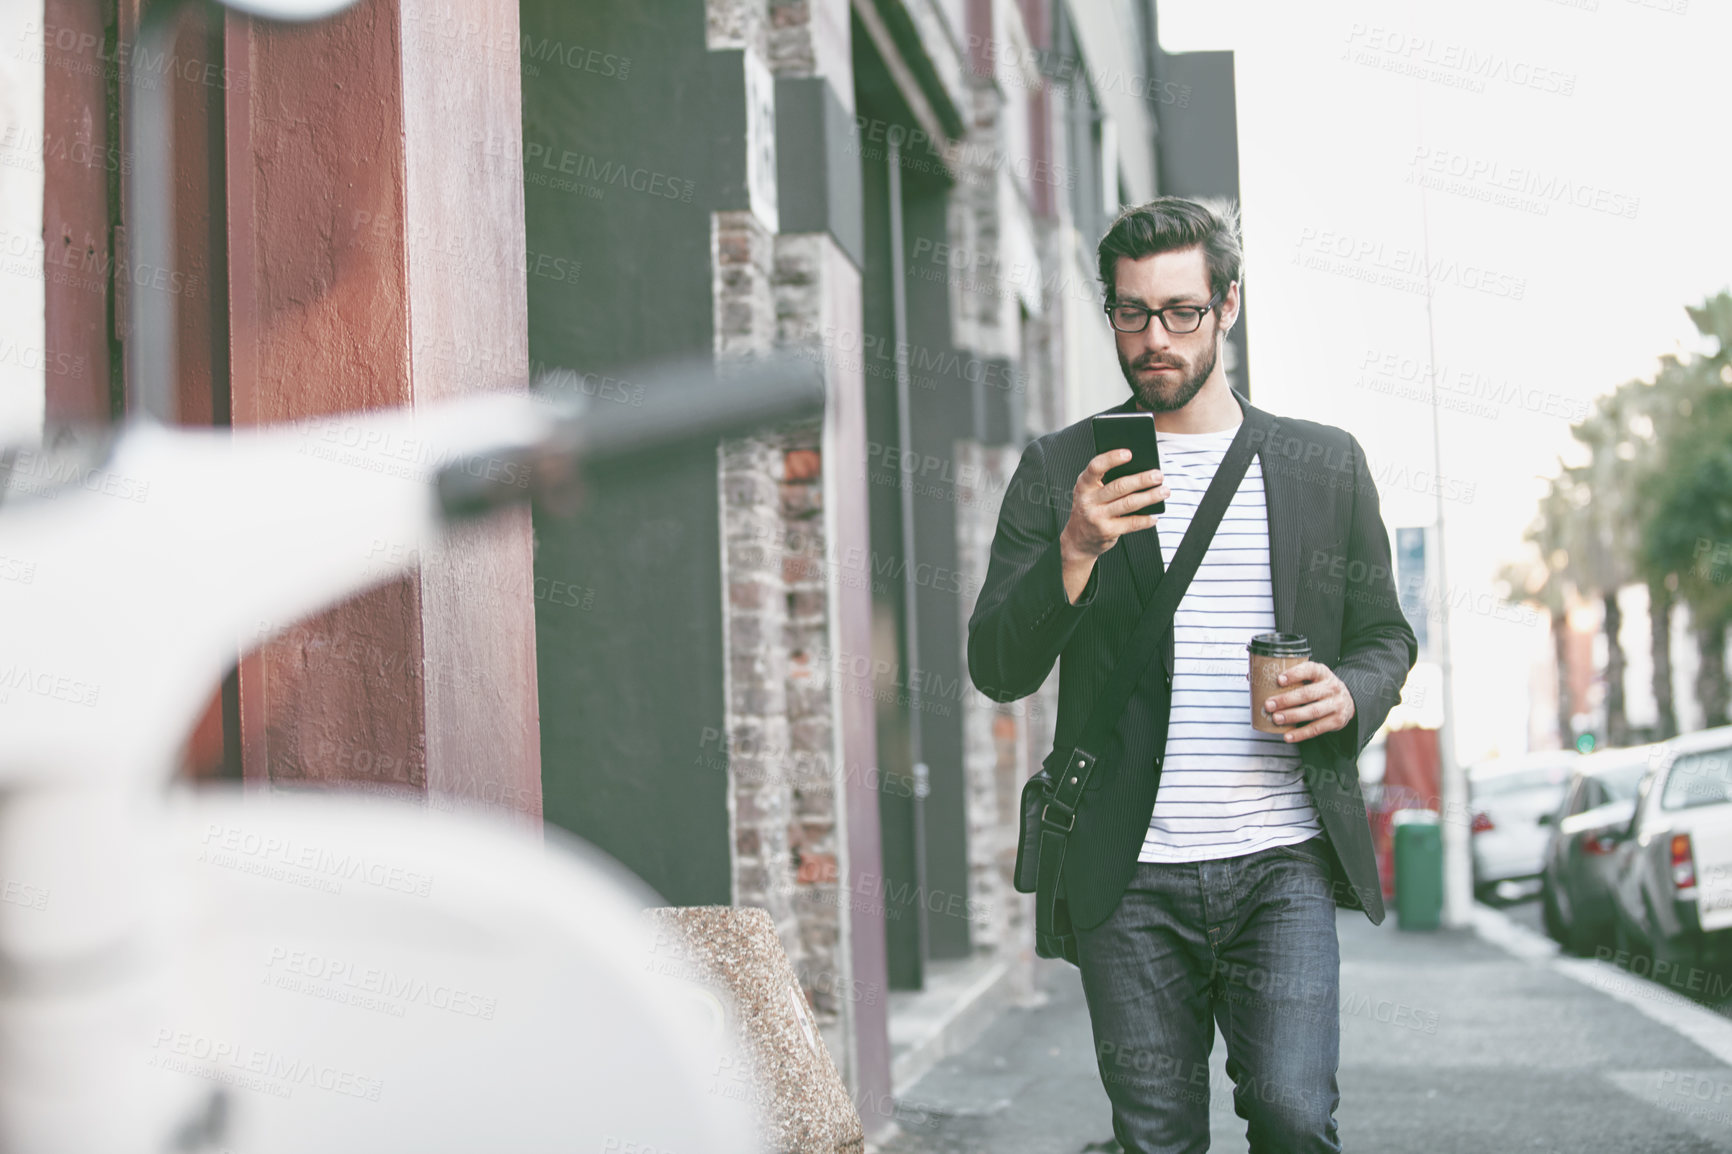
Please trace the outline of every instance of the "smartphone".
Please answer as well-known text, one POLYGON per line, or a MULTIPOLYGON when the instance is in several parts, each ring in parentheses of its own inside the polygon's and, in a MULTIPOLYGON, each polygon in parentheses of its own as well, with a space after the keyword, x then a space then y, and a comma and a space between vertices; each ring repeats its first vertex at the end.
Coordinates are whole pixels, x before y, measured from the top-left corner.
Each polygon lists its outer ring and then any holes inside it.
MULTIPOLYGON (((1103 479, 1106 484, 1126 475, 1160 468, 1154 414, 1145 412, 1097 415, 1091 419, 1096 455, 1115 449, 1130 449, 1133 456, 1128 463, 1108 469, 1103 479)), ((1161 501, 1137 511, 1145 516, 1165 513, 1165 502, 1161 501)))

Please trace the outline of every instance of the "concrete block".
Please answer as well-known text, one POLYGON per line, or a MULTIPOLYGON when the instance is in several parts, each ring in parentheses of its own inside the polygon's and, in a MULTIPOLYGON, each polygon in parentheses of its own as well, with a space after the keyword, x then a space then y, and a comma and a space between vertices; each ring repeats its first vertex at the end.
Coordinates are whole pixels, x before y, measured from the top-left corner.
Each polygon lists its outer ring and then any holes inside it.
POLYGON ((863 1154, 865 1137, 859 1115, 833 1062, 770 915, 762 909, 706 906, 648 909, 643 914, 657 927, 657 951, 681 950, 685 977, 713 992, 724 1006, 725 1028, 733 1035, 743 1070, 718 1072, 716 1093, 736 1093, 744 1085, 758 1114, 764 1151, 776 1154, 863 1154))

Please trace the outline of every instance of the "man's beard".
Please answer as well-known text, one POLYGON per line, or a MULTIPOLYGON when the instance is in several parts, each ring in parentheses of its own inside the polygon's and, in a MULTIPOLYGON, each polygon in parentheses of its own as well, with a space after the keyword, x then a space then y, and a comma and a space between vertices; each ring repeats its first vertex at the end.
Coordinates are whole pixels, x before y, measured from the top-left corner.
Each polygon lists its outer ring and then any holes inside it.
POLYGON ((1146 353, 1137 363, 1145 369, 1155 363, 1172 365, 1181 370, 1176 377, 1170 376, 1139 380, 1138 368, 1126 360, 1121 351, 1118 355, 1122 373, 1143 408, 1156 412, 1172 412, 1182 409, 1195 397, 1214 370, 1218 359, 1217 341, 1211 340, 1208 345, 1207 359, 1198 363, 1195 371, 1185 375, 1183 359, 1175 356, 1165 360, 1146 353))

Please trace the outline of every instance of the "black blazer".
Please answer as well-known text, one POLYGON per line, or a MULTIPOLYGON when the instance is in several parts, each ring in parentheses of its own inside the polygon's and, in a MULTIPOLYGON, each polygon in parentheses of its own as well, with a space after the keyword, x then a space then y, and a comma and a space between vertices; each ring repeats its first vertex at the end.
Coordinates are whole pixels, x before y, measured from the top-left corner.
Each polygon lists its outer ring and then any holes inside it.
MULTIPOLYGON (((1307 636, 1315 660, 1333 669, 1354 696, 1355 718, 1346 728, 1299 743, 1304 776, 1335 857, 1333 899, 1381 923, 1385 913, 1356 759, 1395 703, 1418 652, 1415 637, 1397 604, 1389 541, 1363 452, 1355 439, 1340 428, 1268 414, 1236 394, 1262 468, 1267 502, 1275 615, 1278 630, 1307 636)), ((1029 443, 1004 496, 986 579, 968 626, 968 666, 973 683, 996 702, 1029 696, 1044 683, 1056 659, 1061 664, 1055 746, 1072 747, 1113 664, 1164 569, 1157 528, 1128 534, 1099 559, 1076 605, 1067 602, 1057 540, 1068 517, 1075 480, 1095 454, 1091 422, 1086 419, 1029 443)), ((1090 929, 1108 917, 1133 874, 1155 803, 1166 740, 1173 662, 1173 636, 1168 631, 1161 660, 1151 662, 1099 762, 1078 811, 1065 862, 1064 888, 1073 924, 1090 929)), ((1110 412, 1135 411, 1129 398, 1110 412)))

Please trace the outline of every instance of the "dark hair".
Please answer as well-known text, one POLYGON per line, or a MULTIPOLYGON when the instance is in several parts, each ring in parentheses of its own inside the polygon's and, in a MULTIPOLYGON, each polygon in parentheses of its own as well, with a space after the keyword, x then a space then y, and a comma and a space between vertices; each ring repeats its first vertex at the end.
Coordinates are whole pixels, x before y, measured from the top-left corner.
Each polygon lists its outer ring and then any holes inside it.
POLYGON ((1223 298, 1230 284, 1242 280, 1242 254, 1238 208, 1234 203, 1225 201, 1212 204, 1175 196, 1165 196, 1122 210, 1098 245, 1099 273, 1108 303, 1114 301, 1116 264, 1120 258, 1139 259, 1156 254, 1202 245, 1212 294, 1223 298))

